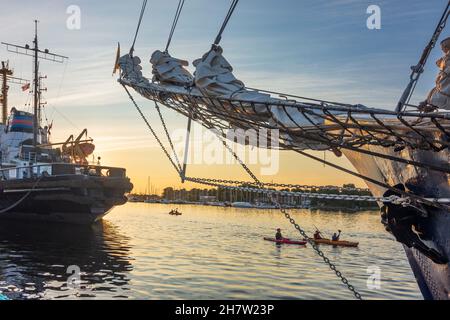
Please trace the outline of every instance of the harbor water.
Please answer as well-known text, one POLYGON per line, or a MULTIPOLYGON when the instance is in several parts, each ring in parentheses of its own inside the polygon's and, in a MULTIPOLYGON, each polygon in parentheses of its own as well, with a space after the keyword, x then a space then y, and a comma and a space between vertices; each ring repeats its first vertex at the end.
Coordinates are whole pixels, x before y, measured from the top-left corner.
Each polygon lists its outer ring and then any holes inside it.
MULTIPOLYGON (((281 228, 284 237, 299 238, 298 233, 278 210, 244 209, 191 205, 178 205, 181 217, 167 214, 174 206, 161 204, 129 203, 113 210, 102 222, 90 227, 43 224, 1 222, 0 227, 0 292, 12 299, 110 299, 114 298, 133 299, 350 299, 354 297, 310 246, 278 245, 262 239, 267 236, 274 236, 277 227, 281 228)), ((341 228, 343 240, 359 241, 359 248, 320 246, 323 251, 365 299, 422 299, 420 293, 401 246, 384 229, 380 222, 379 212, 373 211, 350 213, 302 210, 290 210, 294 219, 311 234, 317 225, 326 237, 341 228)))

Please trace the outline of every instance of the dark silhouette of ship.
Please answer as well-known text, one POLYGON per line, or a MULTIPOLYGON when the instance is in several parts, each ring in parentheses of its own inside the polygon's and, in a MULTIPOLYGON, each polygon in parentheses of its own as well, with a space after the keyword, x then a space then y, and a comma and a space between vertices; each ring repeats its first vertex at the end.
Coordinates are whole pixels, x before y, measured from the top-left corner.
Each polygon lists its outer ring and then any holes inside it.
POLYGON ((124 168, 101 166, 99 157, 95 163, 87 161, 95 149, 92 139, 88 137, 86 128, 76 138, 72 135, 64 142, 54 143, 50 141, 51 126, 41 126, 41 94, 43 90, 38 61, 43 59, 62 63, 67 57, 50 53, 48 49, 40 50, 38 46, 37 21, 33 46, 19 46, 3 42, 8 51, 33 57, 34 65, 32 86, 34 101, 32 113, 12 108, 8 114, 8 95, 9 83, 25 84, 22 89, 27 90, 30 86, 26 80, 13 77, 13 73, 7 62, 2 62, 0 73, 2 77, 2 93, 1 100, 3 120, 0 126, 0 219, 13 219, 36 220, 89 224, 99 220, 115 206, 124 204, 127 200, 125 194, 131 191, 132 186, 124 168))

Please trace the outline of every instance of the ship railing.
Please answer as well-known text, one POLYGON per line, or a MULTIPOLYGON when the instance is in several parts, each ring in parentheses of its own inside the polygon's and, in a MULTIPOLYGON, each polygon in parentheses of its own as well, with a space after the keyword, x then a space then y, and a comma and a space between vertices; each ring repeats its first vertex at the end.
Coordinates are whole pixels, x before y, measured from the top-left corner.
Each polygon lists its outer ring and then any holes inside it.
POLYGON ((25 166, 4 168, 0 169, 0 179, 5 180, 27 179, 31 178, 51 176, 53 177, 74 175, 97 176, 101 177, 122 178, 126 176, 126 170, 123 168, 104 166, 99 165, 62 163, 47 163, 45 164, 36 164, 25 166))

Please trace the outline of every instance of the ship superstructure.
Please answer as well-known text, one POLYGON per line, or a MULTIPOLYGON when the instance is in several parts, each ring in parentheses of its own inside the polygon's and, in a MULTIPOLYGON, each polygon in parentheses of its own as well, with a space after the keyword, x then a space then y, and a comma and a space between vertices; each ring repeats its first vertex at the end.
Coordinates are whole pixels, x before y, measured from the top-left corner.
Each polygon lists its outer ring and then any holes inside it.
POLYGON ((23 90, 30 87, 26 80, 13 77, 13 71, 6 62, 2 64, 2 106, 3 122, 0 126, 0 219, 18 219, 30 221, 35 220, 89 224, 99 220, 115 206, 126 203, 125 193, 131 192, 132 186, 124 168, 101 166, 99 161, 88 162, 88 158, 93 152, 95 147, 85 128, 76 138, 72 134, 66 141, 54 143, 51 140, 51 125, 41 126, 41 108, 43 104, 41 100, 42 86, 42 78, 39 72, 39 60, 43 59, 62 63, 67 57, 50 53, 48 49, 40 50, 38 44, 37 21, 35 21, 35 34, 33 45, 19 46, 3 42, 9 52, 31 56, 33 60, 33 112, 23 111, 14 107, 9 110, 8 101, 9 81, 24 84, 23 90))

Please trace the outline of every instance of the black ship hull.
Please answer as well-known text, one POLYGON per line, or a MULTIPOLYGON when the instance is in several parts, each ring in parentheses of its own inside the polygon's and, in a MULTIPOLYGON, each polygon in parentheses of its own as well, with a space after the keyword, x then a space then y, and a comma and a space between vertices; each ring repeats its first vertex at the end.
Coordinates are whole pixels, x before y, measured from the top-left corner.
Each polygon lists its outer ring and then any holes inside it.
POLYGON ((86 175, 65 175, 63 176, 55 176, 43 177, 38 180, 34 179, 27 179, 0 181, 0 219, 53 222, 77 224, 91 224, 101 219, 115 206, 126 203, 125 193, 131 191, 132 185, 127 177, 90 176, 86 175))

